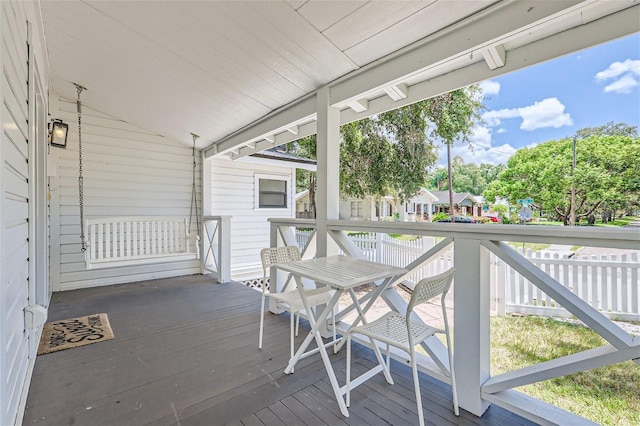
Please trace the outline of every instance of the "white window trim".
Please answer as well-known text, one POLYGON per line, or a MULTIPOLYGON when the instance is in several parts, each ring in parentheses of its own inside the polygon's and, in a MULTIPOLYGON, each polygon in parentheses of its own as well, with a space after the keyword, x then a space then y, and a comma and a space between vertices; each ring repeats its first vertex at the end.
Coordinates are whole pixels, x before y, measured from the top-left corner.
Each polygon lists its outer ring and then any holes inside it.
POLYGON ((260 174, 256 173, 254 176, 254 211, 277 211, 281 212, 286 211, 290 211, 292 205, 295 205, 293 198, 292 185, 292 180, 291 175, 282 175, 264 174, 260 174), (285 181, 286 182, 287 194, 286 194, 288 206, 283 208, 273 208, 275 207, 263 208, 259 207, 259 183, 260 179, 265 179, 285 181))

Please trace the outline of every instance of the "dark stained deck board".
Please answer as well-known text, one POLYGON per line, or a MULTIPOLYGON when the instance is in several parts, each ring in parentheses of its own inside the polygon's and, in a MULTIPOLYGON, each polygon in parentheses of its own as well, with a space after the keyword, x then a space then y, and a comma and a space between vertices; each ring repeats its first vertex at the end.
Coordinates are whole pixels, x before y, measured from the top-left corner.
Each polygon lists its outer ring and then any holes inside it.
MULTIPOLYGON (((37 358, 24 418, 24 425, 132 425, 143 424, 166 425, 216 425, 220 424, 253 425, 307 424, 356 425, 388 423, 397 425, 418 423, 410 368, 395 362, 391 368, 396 385, 388 385, 381 374, 352 391, 352 405, 349 418, 342 417, 319 355, 300 360, 293 375, 285 375, 283 371, 289 357, 289 315, 265 315, 264 349, 257 350, 260 294, 237 283, 215 284, 210 277, 197 275, 58 293, 54 294, 49 313, 49 321, 103 312, 108 314, 116 338, 104 342, 41 356, 37 358)), ((450 386, 424 376, 420 378, 427 424, 481 425, 532 424, 517 415, 492 406, 481 419, 463 410, 458 418, 452 412, 450 386)), ((354 345, 354 374, 375 365, 375 358, 369 349, 354 345)), ((346 350, 330 355, 340 383, 344 382, 346 350)), ((298 345, 303 339, 309 324, 302 320, 298 345)))

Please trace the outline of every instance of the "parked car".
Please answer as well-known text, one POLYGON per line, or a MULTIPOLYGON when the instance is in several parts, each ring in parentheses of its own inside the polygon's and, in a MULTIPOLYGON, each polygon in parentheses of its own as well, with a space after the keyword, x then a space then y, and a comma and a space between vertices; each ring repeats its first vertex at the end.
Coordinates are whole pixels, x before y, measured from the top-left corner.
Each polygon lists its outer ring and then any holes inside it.
MULTIPOLYGON (((476 223, 476 220, 471 217, 456 215, 454 215, 453 218, 455 223, 476 223)), ((443 219, 436 221, 439 222, 446 223, 450 223, 452 219, 448 218, 450 219, 443 219)))
POLYGON ((492 222, 496 223, 500 223, 501 221, 499 217, 494 215, 488 215, 484 216, 486 217, 492 222))

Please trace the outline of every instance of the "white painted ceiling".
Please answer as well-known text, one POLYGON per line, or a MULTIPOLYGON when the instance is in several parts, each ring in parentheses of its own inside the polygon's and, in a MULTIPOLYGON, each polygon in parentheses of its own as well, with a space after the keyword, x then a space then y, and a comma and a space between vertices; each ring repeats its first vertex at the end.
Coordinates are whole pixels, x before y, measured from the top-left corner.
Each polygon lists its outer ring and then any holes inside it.
POLYGON ((580 1, 574 0, 501 2, 493 0, 353 1, 280 0, 264 1, 40 1, 50 67, 52 90, 73 100, 76 96, 75 82, 89 89, 81 95, 83 102, 91 107, 159 134, 191 144, 191 132, 200 134, 199 147, 205 147, 242 129, 259 119, 328 84, 372 72, 371 87, 355 85, 339 106, 347 109, 357 99, 376 99, 386 94, 375 77, 375 71, 414 46, 446 37, 449 32, 458 31, 460 48, 449 46, 446 58, 424 56, 414 70, 393 83, 411 86, 480 61, 487 54, 483 39, 465 42, 465 25, 484 18, 490 34, 493 9, 497 20, 506 18, 499 10, 513 10, 514 20, 522 19, 522 28, 492 39, 508 50, 636 5, 638 0, 580 1), (541 7, 547 7, 556 21, 535 28, 523 17, 541 7), (477 47, 475 59, 470 44, 477 47), (546 2, 560 6, 543 6, 546 2))

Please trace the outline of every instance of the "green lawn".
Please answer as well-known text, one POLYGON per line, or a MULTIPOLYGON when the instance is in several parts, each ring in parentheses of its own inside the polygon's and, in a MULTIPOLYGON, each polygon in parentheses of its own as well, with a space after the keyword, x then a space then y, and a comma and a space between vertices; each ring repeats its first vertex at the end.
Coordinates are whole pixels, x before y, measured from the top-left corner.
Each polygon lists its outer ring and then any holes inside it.
MULTIPOLYGON (((640 425, 640 366, 630 361, 520 387, 517 390, 604 425, 640 425)), ((491 319, 491 374, 495 375, 599 346, 606 343, 601 337, 587 327, 546 318, 534 317, 495 317, 491 319)))

